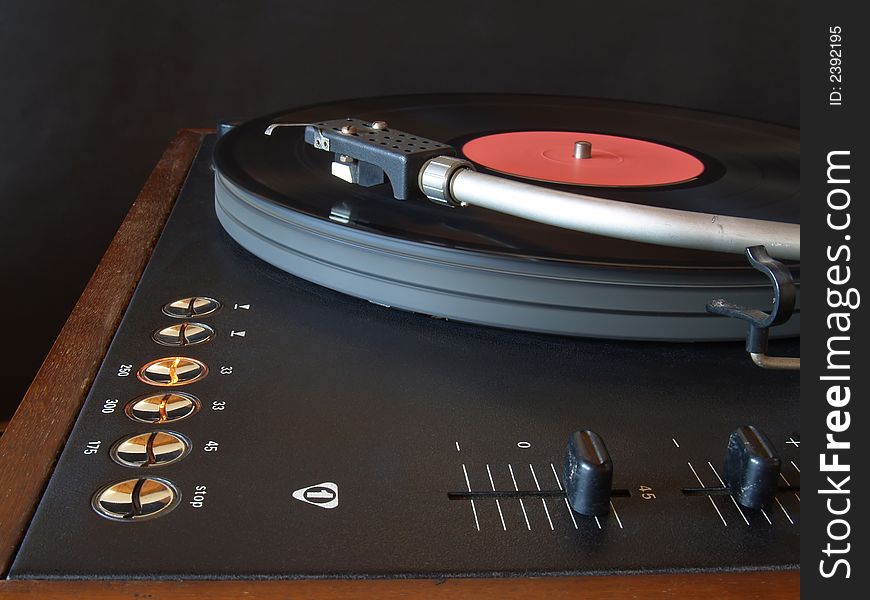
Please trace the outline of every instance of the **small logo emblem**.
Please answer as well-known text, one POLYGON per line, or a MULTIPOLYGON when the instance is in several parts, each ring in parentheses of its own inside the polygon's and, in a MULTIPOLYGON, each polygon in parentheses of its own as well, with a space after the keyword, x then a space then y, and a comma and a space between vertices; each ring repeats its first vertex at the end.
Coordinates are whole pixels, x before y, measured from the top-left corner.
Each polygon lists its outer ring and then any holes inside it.
POLYGON ((330 482, 324 482, 322 483, 301 488, 294 491, 292 495, 295 499, 326 509, 332 509, 338 507, 338 487, 336 483, 330 482))

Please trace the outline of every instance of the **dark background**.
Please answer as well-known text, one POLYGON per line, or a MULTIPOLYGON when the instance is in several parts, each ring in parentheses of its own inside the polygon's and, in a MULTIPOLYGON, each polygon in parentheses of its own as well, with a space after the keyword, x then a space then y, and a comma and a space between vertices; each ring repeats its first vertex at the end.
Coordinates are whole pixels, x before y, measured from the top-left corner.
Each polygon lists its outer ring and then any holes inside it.
POLYGON ((210 127, 220 118, 249 117, 296 105, 368 95, 456 91, 549 93, 606 97, 677 105, 740 115, 797 126, 799 113, 798 6, 793 1, 527 2, 363 2, 316 1, 302 2, 60 2, 0 0, 0 235, 0 276, 5 354, 0 371, 4 385, 0 418, 9 418, 141 186, 175 130, 185 127, 210 127))

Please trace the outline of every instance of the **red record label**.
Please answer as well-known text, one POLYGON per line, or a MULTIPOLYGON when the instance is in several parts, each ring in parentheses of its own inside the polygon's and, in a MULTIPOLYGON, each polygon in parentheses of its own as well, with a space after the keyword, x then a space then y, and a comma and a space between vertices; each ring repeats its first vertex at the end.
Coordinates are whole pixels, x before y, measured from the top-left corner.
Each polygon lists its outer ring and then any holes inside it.
POLYGON ((704 164, 699 159, 681 150, 648 141, 611 135, 564 131, 521 131, 489 135, 469 141, 462 148, 464 155, 473 162, 496 171, 533 180, 565 184, 614 187, 660 186, 688 181, 697 178, 704 171, 704 164), (591 155, 580 159, 581 149, 576 147, 578 141, 591 144, 591 155))

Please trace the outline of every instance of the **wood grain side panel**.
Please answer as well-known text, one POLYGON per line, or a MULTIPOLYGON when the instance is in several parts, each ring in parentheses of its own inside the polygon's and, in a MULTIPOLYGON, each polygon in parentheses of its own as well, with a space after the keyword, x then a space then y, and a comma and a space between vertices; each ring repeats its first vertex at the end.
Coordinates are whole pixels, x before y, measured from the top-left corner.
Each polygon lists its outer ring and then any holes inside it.
POLYGON ((55 342, 0 440, 0 574, 6 574, 62 448, 164 225, 205 132, 184 129, 173 139, 136 199, 55 342))

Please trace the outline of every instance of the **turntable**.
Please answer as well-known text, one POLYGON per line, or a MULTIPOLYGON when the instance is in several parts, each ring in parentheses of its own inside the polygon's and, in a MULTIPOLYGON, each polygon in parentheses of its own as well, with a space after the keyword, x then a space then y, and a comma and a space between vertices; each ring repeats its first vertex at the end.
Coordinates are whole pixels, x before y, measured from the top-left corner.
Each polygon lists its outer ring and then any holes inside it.
POLYGON ((703 589, 722 598, 797 592, 801 482, 798 431, 799 246, 798 136, 795 130, 736 118, 660 106, 564 97, 483 95, 400 96, 310 106, 245 122, 222 124, 216 135, 192 131, 178 137, 143 191, 3 441, 3 482, 11 455, 34 474, 20 493, 35 512, 3 523, 9 586, 61 585, 43 580, 148 580, 150 585, 220 590, 221 583, 153 583, 176 580, 259 580, 268 592, 464 593, 482 597, 545 594, 561 588, 594 594, 651 594, 663 585, 688 595, 703 589), (27 431, 45 432, 37 452, 24 451, 27 431), (61 353, 81 352, 73 367, 61 353))

